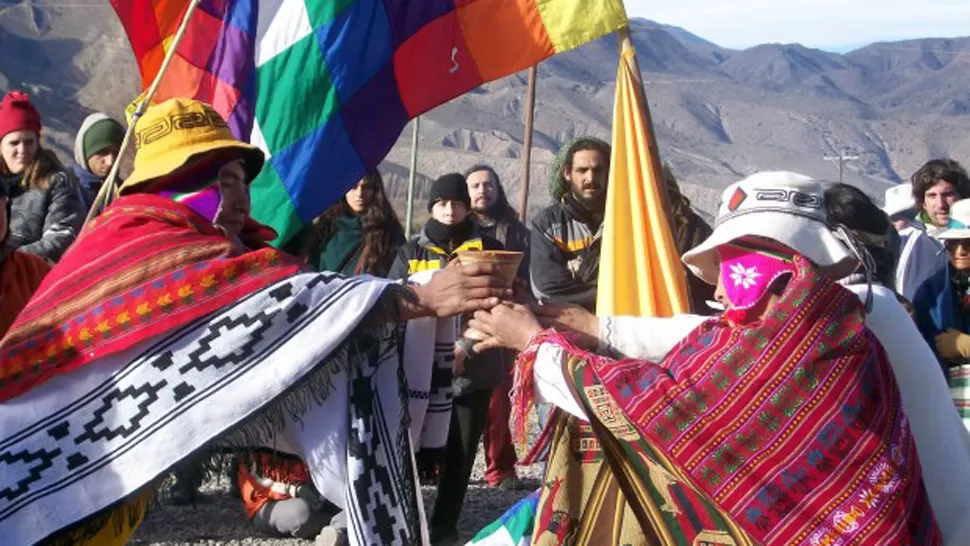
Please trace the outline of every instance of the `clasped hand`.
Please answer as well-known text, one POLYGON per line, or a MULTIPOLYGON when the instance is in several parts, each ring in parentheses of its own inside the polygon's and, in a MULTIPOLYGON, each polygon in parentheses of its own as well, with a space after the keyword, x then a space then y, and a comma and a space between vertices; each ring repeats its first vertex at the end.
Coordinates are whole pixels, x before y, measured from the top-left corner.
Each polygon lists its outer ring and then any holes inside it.
POLYGON ((478 341, 475 347, 476 352, 497 348, 504 348, 520 351, 524 350, 534 335, 545 328, 554 328, 560 331, 573 333, 581 345, 589 349, 595 348, 599 342, 598 338, 599 322, 596 317, 581 307, 572 304, 548 303, 542 305, 532 302, 528 306, 517 303, 503 302, 490 310, 481 310, 476 312, 464 336, 478 341))

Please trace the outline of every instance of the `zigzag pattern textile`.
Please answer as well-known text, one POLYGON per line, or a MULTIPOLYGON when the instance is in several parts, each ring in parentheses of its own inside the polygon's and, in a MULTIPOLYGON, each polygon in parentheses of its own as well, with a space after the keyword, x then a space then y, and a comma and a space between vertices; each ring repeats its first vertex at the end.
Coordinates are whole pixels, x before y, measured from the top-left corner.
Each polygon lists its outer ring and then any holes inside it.
POLYGON ((322 495, 346 510, 352 544, 420 544, 426 535, 412 458, 405 374, 400 365, 398 327, 358 329, 359 324, 379 304, 388 282, 367 278, 344 279, 330 274, 298 274, 265 288, 213 314, 47 382, 0 405, 0 533, 5 544, 79 543, 112 529, 112 518, 141 518, 143 508, 124 504, 153 486, 174 465, 190 457, 230 447, 242 450, 265 447, 301 457, 322 495))

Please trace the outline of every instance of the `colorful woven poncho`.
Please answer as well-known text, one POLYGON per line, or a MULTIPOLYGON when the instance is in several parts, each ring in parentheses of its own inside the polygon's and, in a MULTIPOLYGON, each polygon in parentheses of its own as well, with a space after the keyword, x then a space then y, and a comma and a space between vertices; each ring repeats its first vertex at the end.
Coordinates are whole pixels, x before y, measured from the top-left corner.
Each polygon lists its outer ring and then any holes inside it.
MULTIPOLYGON (((593 543, 618 539, 623 543, 675 545, 706 544, 862 545, 942 544, 921 478, 920 465, 892 371, 880 343, 864 325, 864 308, 855 295, 820 275, 803 257, 795 256, 796 273, 780 298, 760 321, 734 328, 717 318, 707 321, 671 350, 662 363, 611 360, 578 350, 560 335, 550 331, 534 340, 519 366, 527 366, 542 344, 553 344, 565 351, 564 376, 591 422, 585 423, 559 413, 532 544, 593 543), (618 484, 626 505, 603 503, 618 484)), ((520 379, 517 396, 531 392, 528 382, 520 379)))
POLYGON ((346 278, 330 273, 302 273, 300 264, 266 245, 265 228, 242 229, 240 247, 187 205, 156 195, 138 194, 119 198, 92 223, 49 275, 0 345, 0 489, 0 533, 9 544, 83 544, 94 546, 124 543, 144 516, 162 477, 188 459, 203 459, 226 448, 246 452, 271 445, 304 461, 321 495, 346 509, 351 544, 420 544, 426 536, 412 461, 411 425, 421 431, 421 416, 410 413, 411 389, 428 391, 429 376, 423 388, 398 354, 401 328, 396 324, 395 283, 371 277, 346 278))
POLYGON ((143 340, 174 329, 301 270, 298 262, 269 247, 239 255, 221 231, 184 205, 155 195, 138 194, 118 199, 88 227, 49 274, 0 343, 0 401, 14 397, 57 374, 66 373, 85 364, 133 346, 143 340))

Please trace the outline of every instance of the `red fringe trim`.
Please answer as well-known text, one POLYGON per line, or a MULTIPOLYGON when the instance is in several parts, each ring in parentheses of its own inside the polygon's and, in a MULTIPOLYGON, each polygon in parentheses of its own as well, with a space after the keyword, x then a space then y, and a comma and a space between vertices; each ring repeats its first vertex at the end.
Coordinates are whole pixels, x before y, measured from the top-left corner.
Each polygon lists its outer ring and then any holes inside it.
MULTIPOLYGON (((530 340, 525 350, 519 353, 515 363, 512 389, 511 412, 510 426, 514 441, 521 450, 529 450, 529 418, 536 406, 535 396, 535 382, 534 369, 540 346, 545 343, 550 343, 560 346, 566 353, 575 354, 585 353, 570 342, 569 336, 552 329, 548 329, 539 332, 530 340)), ((539 444, 547 443, 551 426, 555 420, 556 408, 549 412, 549 418, 545 428, 539 440, 539 444)))

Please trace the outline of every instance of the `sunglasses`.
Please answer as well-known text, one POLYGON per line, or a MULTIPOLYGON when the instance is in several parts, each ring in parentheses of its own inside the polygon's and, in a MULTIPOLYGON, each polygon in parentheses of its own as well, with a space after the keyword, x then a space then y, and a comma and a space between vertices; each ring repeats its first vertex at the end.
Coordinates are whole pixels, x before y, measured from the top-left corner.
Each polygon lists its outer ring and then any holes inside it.
POLYGON ((970 239, 944 239, 943 242, 946 249, 952 251, 961 246, 965 248, 970 249, 970 239))

